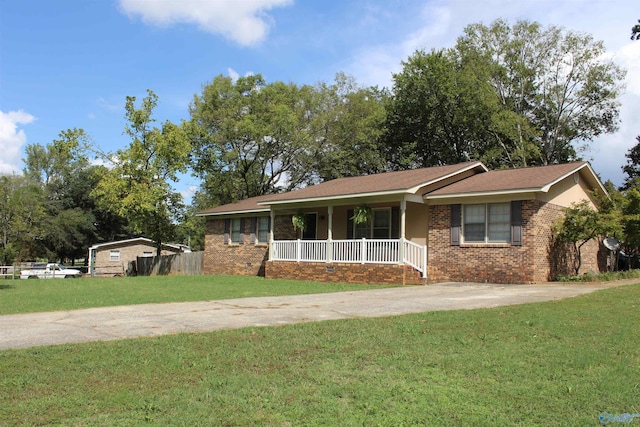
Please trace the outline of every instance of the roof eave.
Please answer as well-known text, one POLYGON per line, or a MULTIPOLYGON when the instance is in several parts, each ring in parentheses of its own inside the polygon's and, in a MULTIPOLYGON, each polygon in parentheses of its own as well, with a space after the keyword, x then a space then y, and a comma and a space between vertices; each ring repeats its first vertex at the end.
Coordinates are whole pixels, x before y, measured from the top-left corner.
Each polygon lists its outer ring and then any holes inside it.
POLYGON ((588 172, 588 176, 592 186, 595 184, 596 188, 602 192, 606 197, 610 197, 608 192, 589 163, 585 162, 553 181, 549 183, 543 187, 543 191, 548 192, 552 186, 565 179, 575 173, 579 173, 581 171, 586 168, 588 172))
POLYGON ((267 213, 271 210, 268 208, 263 208, 261 209, 250 209, 230 211, 220 212, 208 212, 210 213, 204 212, 196 213, 195 216, 200 217, 212 216, 235 215, 243 214, 260 213, 267 213))
POLYGON ((134 238, 117 241, 107 242, 96 244, 90 247, 89 249, 96 249, 102 247, 112 246, 141 240, 147 242, 153 243, 153 240, 143 237, 136 237, 138 238, 134 238))

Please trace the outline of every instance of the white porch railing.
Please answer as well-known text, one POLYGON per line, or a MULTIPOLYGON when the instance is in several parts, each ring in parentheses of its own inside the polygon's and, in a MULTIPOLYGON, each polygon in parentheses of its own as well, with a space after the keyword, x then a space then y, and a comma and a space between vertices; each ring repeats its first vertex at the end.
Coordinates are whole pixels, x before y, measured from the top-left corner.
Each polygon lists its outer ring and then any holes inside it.
POLYGON ((422 277, 426 277, 426 247, 403 239, 354 239, 350 240, 298 240, 276 241, 272 242, 270 259, 274 261, 319 262, 331 262, 373 264, 405 264, 409 265, 422 273, 422 277))

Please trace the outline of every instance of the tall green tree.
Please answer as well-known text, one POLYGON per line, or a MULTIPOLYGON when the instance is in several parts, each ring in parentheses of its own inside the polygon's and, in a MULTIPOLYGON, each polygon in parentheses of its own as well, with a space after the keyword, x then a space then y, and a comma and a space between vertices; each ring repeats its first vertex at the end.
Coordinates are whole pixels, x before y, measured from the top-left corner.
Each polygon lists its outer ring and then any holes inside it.
POLYGON ((386 162, 381 142, 386 114, 385 105, 389 97, 388 91, 372 87, 360 87, 354 78, 343 73, 337 73, 333 84, 319 83, 314 88, 316 101, 307 114, 312 117, 312 124, 308 131, 312 135, 309 139, 309 149, 305 150, 295 171, 306 177, 305 181, 310 184, 342 177, 355 176, 380 172, 386 170, 386 162))
POLYGON ((45 207, 45 196, 41 187, 23 176, 13 175, 1 175, 0 180, 0 265, 10 265, 14 260, 33 259, 44 254, 44 248, 41 244, 45 232, 44 225, 47 214, 45 207))
POLYGON ((455 48, 460 57, 485 62, 491 71, 489 79, 499 103, 506 109, 525 119, 528 126, 523 126, 520 121, 515 121, 511 133, 516 137, 504 142, 505 147, 524 148, 535 156, 521 159, 518 166, 560 163, 577 159, 581 151, 588 148, 590 142, 599 135, 617 131, 619 119, 619 103, 617 98, 621 90, 625 72, 611 60, 606 57, 602 41, 595 41, 591 35, 565 30, 552 26, 544 29, 538 22, 520 21, 510 27, 504 20, 496 20, 490 26, 475 24, 466 27, 455 48), (527 144, 535 144, 536 151, 526 149, 527 144))
POLYGON ((77 189, 85 183, 83 179, 86 171, 92 167, 88 158, 88 151, 91 144, 89 136, 81 129, 69 129, 60 133, 58 138, 48 145, 32 144, 28 145, 25 150, 26 156, 24 173, 28 180, 40 187, 44 195, 44 207, 46 215, 42 221, 40 238, 35 241, 40 248, 39 256, 63 261, 67 259, 73 260, 85 256, 89 246, 96 241, 95 216, 91 206, 82 205, 82 200, 88 199, 88 188, 77 189))
POLYGON ((128 226, 133 233, 141 234, 155 241, 158 256, 161 252, 162 243, 174 237, 177 219, 183 210, 182 196, 172 188, 171 183, 177 182, 179 173, 186 173, 191 145, 184 127, 176 125, 167 120, 159 128, 154 125, 153 111, 158 103, 158 96, 150 89, 138 108, 135 97, 127 96, 125 105, 127 124, 124 132, 132 139, 127 149, 117 150, 108 157, 114 165, 101 179, 91 193, 100 206, 127 220, 128 226))
POLYGON ((625 201, 623 208, 623 215, 622 224, 624 231, 622 239, 625 252, 629 255, 633 255, 637 256, 640 252, 640 185, 636 184, 624 191, 625 201))
POLYGON ((640 135, 636 137, 637 144, 629 150, 625 155, 627 159, 627 164, 622 167, 624 173, 626 174, 625 181, 623 184, 622 189, 627 189, 631 188, 634 184, 640 180, 640 135))
POLYGON ((388 97, 387 91, 357 86, 355 79, 339 72, 332 84, 320 83, 313 86, 279 82, 267 83, 260 75, 248 76, 234 80, 228 77, 218 76, 203 88, 202 94, 195 96, 191 106, 190 134, 193 142, 192 156, 195 175, 203 180, 200 191, 202 200, 207 199, 214 205, 312 184, 334 178, 380 172, 386 168, 385 159, 380 144, 385 115, 384 103, 388 97))
POLYGON ((204 180, 205 189, 220 193, 216 197, 223 203, 296 187, 305 178, 291 172, 299 158, 303 156, 310 141, 310 120, 311 87, 277 82, 268 85, 260 74, 238 78, 235 82, 231 77, 218 76, 203 88, 202 94, 195 96, 190 108, 192 120, 191 126, 193 146, 193 165, 195 174, 204 180))
POLYGON ((488 72, 483 73, 477 63, 472 67, 458 60, 452 51, 430 51, 417 51, 404 62, 402 71, 394 75, 393 100, 388 106, 385 141, 385 149, 387 158, 395 169, 434 166, 462 162, 471 159, 479 159, 495 141, 491 134, 492 119, 498 108, 487 80, 488 72))

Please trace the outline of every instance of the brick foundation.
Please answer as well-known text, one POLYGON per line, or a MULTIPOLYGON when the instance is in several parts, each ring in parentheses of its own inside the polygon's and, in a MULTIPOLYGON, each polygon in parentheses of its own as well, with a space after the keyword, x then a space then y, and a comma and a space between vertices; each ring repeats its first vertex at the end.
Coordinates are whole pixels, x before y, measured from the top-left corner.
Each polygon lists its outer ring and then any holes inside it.
POLYGON ((412 268, 395 264, 383 264, 328 263, 267 261, 265 270, 267 278, 306 280, 319 282, 377 284, 410 285, 416 285, 425 283, 419 273, 412 268))

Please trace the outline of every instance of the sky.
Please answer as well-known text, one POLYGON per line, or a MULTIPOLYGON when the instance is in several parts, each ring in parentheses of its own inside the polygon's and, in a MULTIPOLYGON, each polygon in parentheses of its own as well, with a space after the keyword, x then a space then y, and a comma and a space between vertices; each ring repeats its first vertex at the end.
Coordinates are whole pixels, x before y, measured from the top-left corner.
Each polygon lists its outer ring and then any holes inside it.
MULTIPOLYGON (((83 128, 102 151, 109 152, 126 148, 130 142, 123 133, 125 96, 136 96, 139 102, 150 88, 160 97, 154 115, 158 122, 189 119, 189 103, 216 75, 239 76, 260 72, 268 82, 281 81, 308 84, 331 82, 338 71, 352 75, 361 86, 392 87, 392 74, 401 71, 403 61, 418 49, 428 50, 452 47, 467 25, 481 22, 488 25, 496 19, 537 21, 546 27, 552 25, 590 34, 604 42, 608 57, 627 70, 626 88, 620 99, 620 130, 597 138, 583 156, 603 179, 619 185, 625 180, 621 168, 626 162, 625 153, 636 144, 640 127, 640 41, 630 41, 631 28, 640 18, 640 0, 52 0, 0 0, 0 173, 22 173, 26 144, 50 144, 64 129, 83 128)), ((188 200, 198 184, 197 179, 185 174, 177 187, 188 200)))

